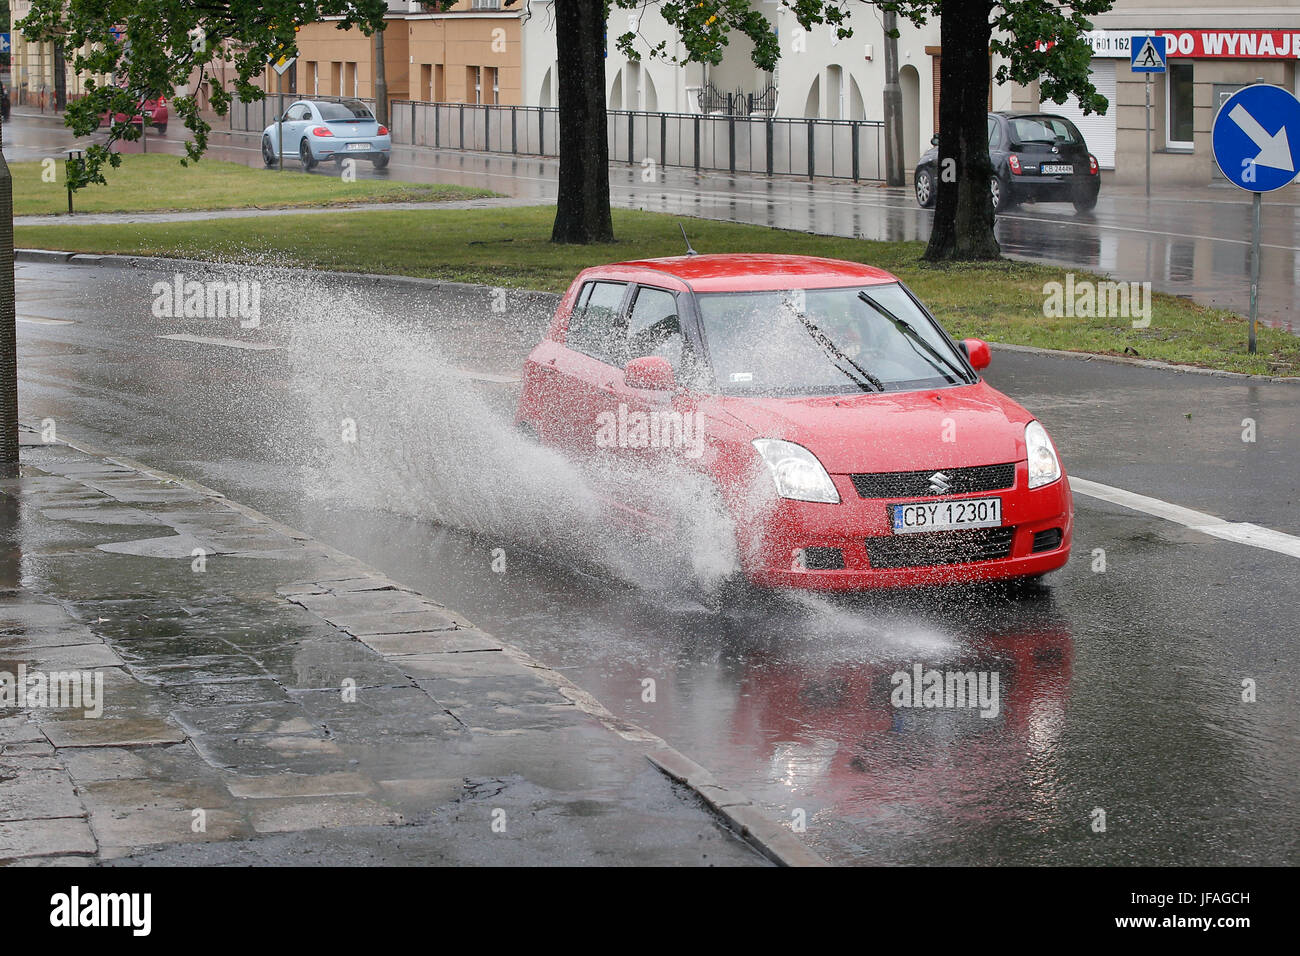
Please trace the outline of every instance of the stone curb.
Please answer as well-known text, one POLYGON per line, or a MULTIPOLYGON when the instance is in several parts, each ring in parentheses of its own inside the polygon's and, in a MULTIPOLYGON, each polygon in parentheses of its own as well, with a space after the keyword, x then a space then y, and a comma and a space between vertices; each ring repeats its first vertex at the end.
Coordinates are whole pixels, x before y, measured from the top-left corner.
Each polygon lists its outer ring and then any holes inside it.
MULTIPOLYGON (((575 706, 624 739, 647 748, 646 757, 662 773, 692 790, 709 810, 764 857, 780 866, 826 866, 826 862, 743 794, 723 788, 706 769, 695 763, 656 735, 613 714, 588 692, 520 649, 492 637, 501 644, 501 652, 545 679, 575 706)), ((349 565, 361 567, 380 580, 387 577, 354 558, 202 484, 122 456, 116 456, 83 442, 60 439, 61 444, 159 480, 173 483, 215 501, 294 540, 304 542, 349 565)), ((33 426, 22 423, 27 430, 40 431, 33 426)), ((406 593, 419 594, 407 588, 400 589, 406 593)), ((292 602, 292 595, 282 595, 292 602)))
POLYGON ((1285 384, 1300 384, 1300 376, 1288 377, 1263 375, 1167 363, 1156 360, 1134 358, 1106 354, 1044 348, 1003 343, 989 342, 993 349, 1085 361, 1100 361, 1181 374, 1190 374, 1222 378, 1285 384))
MULTIPOLYGON (((990 346, 996 350, 1016 352, 1083 361, 1101 361, 1180 374, 1190 374, 1231 379, 1282 384, 1300 384, 1300 376, 1288 377, 1253 374, 1167 363, 1153 360, 1086 352, 1054 349, 990 342, 990 346)), ((15 249, 15 260, 37 262, 103 266, 123 268, 145 268, 162 270, 170 268, 209 268, 220 264, 205 260, 112 254, 85 254, 54 250, 32 249, 15 249)), ((490 290, 490 286, 425 278, 329 270, 321 275, 357 282, 361 281, 401 288, 432 290, 442 288, 464 292, 484 292, 490 290)), ((511 295, 523 297, 527 301, 558 304, 561 294, 532 290, 510 289, 511 295)))
MULTIPOLYGON (((193 269, 211 268, 223 264, 207 260, 115 254, 91 254, 54 250, 32 249, 15 249, 15 261, 81 265, 117 268, 136 268, 163 271, 180 268, 193 269)), ((475 284, 427 278, 329 270, 315 273, 327 281, 332 279, 430 291, 442 289, 471 293, 490 293, 493 287, 475 284)), ((508 290, 511 296, 547 304, 558 303, 561 297, 558 293, 513 288, 508 290)), ((299 269, 285 269, 292 272, 307 271, 299 269)))
POLYGON ((650 761, 669 777, 693 790, 740 835, 758 848, 776 864, 786 866, 827 866, 826 861, 812 851, 790 831, 775 821, 743 795, 718 783, 709 771, 675 750, 667 747, 649 754, 650 761))

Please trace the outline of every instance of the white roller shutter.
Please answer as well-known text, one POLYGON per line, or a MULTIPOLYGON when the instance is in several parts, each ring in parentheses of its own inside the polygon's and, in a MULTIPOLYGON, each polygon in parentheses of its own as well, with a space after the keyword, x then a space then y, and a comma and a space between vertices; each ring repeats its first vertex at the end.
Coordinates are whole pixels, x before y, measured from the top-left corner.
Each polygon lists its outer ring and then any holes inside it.
POLYGON ((1046 113, 1056 113, 1070 119, 1082 133, 1090 150, 1097 158, 1099 165, 1104 169, 1114 169, 1116 144, 1116 59, 1094 58, 1091 62, 1091 79, 1098 92, 1107 98, 1109 105, 1106 115, 1090 114, 1085 116, 1076 98, 1071 96, 1062 104, 1056 104, 1049 101, 1042 103, 1041 110, 1046 113))

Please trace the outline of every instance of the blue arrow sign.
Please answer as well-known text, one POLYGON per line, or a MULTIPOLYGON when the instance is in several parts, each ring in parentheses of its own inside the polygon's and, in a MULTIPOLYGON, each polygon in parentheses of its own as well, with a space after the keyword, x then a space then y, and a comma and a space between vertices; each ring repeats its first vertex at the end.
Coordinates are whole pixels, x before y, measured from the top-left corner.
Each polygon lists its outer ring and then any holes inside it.
POLYGON ((1284 89, 1266 84, 1255 84, 1239 90, 1224 101, 1215 117, 1212 129, 1212 142, 1215 161, 1229 181, 1243 189, 1254 192, 1268 192, 1284 187, 1294 180, 1300 167, 1300 101, 1284 89))
POLYGON ((6 32, 7 33, 0 33, 0 53, 6 53, 11 51, 11 34, 6 32))
POLYGON ((1133 35, 1130 43, 1131 71, 1139 73, 1165 73, 1167 59, 1166 40, 1165 36, 1133 35))

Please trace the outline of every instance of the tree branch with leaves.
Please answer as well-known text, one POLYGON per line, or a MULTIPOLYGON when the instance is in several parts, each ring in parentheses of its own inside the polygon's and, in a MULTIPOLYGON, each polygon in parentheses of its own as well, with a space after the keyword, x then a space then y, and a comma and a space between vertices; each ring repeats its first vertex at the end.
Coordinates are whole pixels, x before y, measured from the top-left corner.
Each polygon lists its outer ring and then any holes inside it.
POLYGON ((254 83, 278 57, 296 55, 296 28, 326 17, 339 17, 338 29, 358 28, 368 37, 381 28, 388 0, 32 0, 30 11, 17 26, 29 40, 61 43, 71 55, 71 67, 84 78, 85 96, 68 106, 64 122, 79 137, 95 133, 104 114, 112 117, 104 142, 89 146, 83 164, 68 163, 68 183, 73 189, 105 181, 103 168, 120 166, 121 156, 112 149, 116 142, 138 140, 144 131, 130 123, 145 101, 167 95, 173 110, 192 135, 182 162, 197 161, 206 150, 211 126, 199 112, 197 90, 205 81, 209 83, 211 109, 219 116, 225 116, 235 95, 246 102, 260 100, 265 93, 254 83), (220 60, 234 66, 229 87, 211 69, 220 60), (184 95, 174 96, 175 89, 187 89, 184 95))

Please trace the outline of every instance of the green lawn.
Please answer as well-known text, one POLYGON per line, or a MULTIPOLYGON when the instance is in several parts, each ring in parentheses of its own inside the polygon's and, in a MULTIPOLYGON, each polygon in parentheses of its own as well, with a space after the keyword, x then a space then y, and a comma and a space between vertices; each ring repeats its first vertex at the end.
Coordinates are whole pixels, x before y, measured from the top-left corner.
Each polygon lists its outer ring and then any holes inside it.
MULTIPOLYGON (((120 168, 105 170, 108 185, 91 185, 74 194, 74 210, 88 213, 324 206, 338 203, 440 201, 496 196, 488 190, 437 184, 414 184, 363 179, 345 183, 339 175, 312 175, 301 172, 296 160, 287 160, 283 171, 254 168, 220 160, 204 159, 185 168, 177 156, 126 154, 120 168)), ((60 158, 53 163, 54 182, 44 181, 49 171, 40 161, 11 163, 15 215, 66 214, 67 198, 64 162, 60 158)), ((332 163, 321 167, 333 171, 332 163)))
MULTIPOLYGON (((677 222, 684 222, 694 247, 702 252, 778 252, 817 255, 860 261, 888 269, 908 283, 954 335, 1049 348, 1117 354, 1245 372, 1300 376, 1300 337, 1260 327, 1258 355, 1246 355, 1247 323, 1239 317, 1166 295, 1153 295, 1150 327, 1134 329, 1129 319, 1044 317, 1045 284, 1064 281, 1065 269, 1010 262, 933 267, 921 262, 922 244, 872 242, 626 210, 613 212, 617 243, 582 247, 551 244, 552 206, 482 210, 383 210, 307 216, 285 216, 158 224, 18 227, 17 246, 212 259, 271 261, 314 268, 429 277, 507 287, 560 291, 585 266, 634 258, 682 254, 683 244, 677 222)), ((1076 281, 1094 277, 1075 269, 1076 281)))

